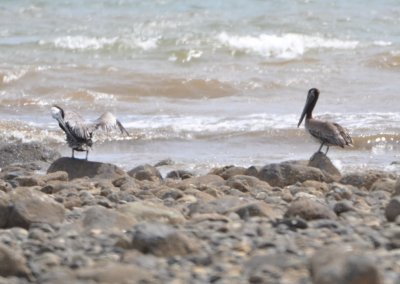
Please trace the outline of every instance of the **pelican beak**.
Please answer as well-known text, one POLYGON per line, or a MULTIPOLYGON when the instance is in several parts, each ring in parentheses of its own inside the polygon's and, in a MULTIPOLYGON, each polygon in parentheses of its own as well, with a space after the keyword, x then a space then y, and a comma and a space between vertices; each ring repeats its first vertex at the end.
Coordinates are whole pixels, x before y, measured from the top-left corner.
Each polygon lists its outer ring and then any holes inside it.
POLYGON ((312 106, 313 100, 311 96, 308 96, 303 110, 297 126, 298 127, 300 126, 305 116, 309 110, 312 106))
POLYGON ((307 112, 308 108, 308 101, 307 101, 302 113, 297 126, 298 127, 300 126, 307 112))

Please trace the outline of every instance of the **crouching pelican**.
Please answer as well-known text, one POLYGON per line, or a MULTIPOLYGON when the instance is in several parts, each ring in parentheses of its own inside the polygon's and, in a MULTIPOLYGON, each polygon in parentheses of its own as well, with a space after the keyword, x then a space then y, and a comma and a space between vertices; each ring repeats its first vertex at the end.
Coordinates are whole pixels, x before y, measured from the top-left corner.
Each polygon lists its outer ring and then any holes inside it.
POLYGON ((305 116, 306 116, 305 127, 311 135, 315 138, 320 141, 321 144, 318 150, 319 153, 324 145, 327 147, 325 154, 326 155, 328 151, 330 146, 339 146, 343 148, 346 146, 352 146, 352 139, 349 134, 347 130, 338 124, 333 122, 317 120, 319 119, 313 119, 312 112, 317 102, 319 95, 319 89, 313 88, 309 90, 305 106, 298 123, 298 127, 300 126, 305 116))
POLYGON ((86 151, 86 161, 87 159, 89 150, 93 144, 92 138, 95 130, 100 129, 108 132, 118 127, 122 134, 130 135, 127 131, 113 114, 109 112, 102 114, 99 118, 94 121, 90 122, 85 121, 79 114, 73 111, 63 109, 57 105, 53 105, 51 109, 52 117, 57 120, 61 129, 65 132, 68 145, 72 150, 72 158, 74 158, 74 151, 86 151))

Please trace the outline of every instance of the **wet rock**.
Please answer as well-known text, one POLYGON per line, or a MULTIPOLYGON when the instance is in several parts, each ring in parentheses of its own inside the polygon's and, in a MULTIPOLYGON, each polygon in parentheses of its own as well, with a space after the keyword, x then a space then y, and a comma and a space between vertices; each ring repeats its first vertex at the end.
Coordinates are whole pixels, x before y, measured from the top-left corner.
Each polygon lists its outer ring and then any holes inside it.
POLYGON ((11 276, 24 277, 22 278, 32 279, 31 273, 27 265, 25 257, 20 253, 0 243, 0 276, 7 277, 11 276))
POLYGON ((285 214, 285 217, 300 217, 306 220, 325 219, 336 219, 336 214, 326 205, 318 201, 311 199, 305 198, 301 198, 291 202, 289 207, 285 214))
POLYGON ((182 180, 187 179, 193 177, 193 173, 190 172, 185 170, 176 170, 169 172, 166 177, 166 178, 175 179, 180 179, 182 180))
POLYGON ((294 162, 284 162, 279 164, 270 164, 265 166, 259 171, 258 176, 259 179, 268 182, 272 186, 282 187, 293 184, 297 182, 303 182, 307 180, 311 180, 324 181, 325 177, 321 170, 313 167, 306 166, 300 163, 294 162))
POLYGON ((385 211, 385 215, 388 221, 395 221, 396 219, 400 214, 400 196, 396 196, 392 198, 389 203, 386 207, 385 211))
POLYGON ((47 171, 47 174, 54 173, 60 171, 66 172, 70 180, 74 179, 86 177, 90 178, 109 179, 116 179, 121 177, 125 175, 124 171, 118 167, 112 164, 98 162, 94 162, 85 160, 68 158, 69 157, 64 157, 59 159, 52 163, 47 171))
POLYGON ((317 168, 321 170, 325 175, 325 177, 330 177, 328 178, 332 180, 330 181, 336 181, 340 180, 341 176, 341 174, 339 170, 335 167, 331 161, 325 154, 321 152, 317 152, 311 157, 309 161, 308 166, 317 168))
POLYGON ((247 168, 244 174, 245 175, 257 177, 259 172, 261 168, 262 167, 253 166, 249 166, 251 167, 247 168))
POLYGON ((251 176, 241 175, 237 175, 230 178, 226 181, 226 185, 233 188, 237 189, 243 192, 250 192, 254 194, 258 194, 257 193, 262 191, 264 192, 268 192, 272 190, 272 188, 267 182, 259 180, 258 178, 251 176))
POLYGON ((146 164, 147 165, 143 165, 136 167, 128 172, 128 175, 138 180, 158 181, 162 181, 162 177, 161 174, 158 169, 150 165, 146 164))
POLYGON ((379 284, 383 283, 381 279, 379 270, 376 264, 376 260, 369 255, 359 252, 351 251, 353 252, 345 252, 342 247, 334 247, 336 248, 323 249, 315 253, 310 262, 310 270, 313 283, 320 284, 379 284))
POLYGON ((281 217, 271 206, 266 203, 261 201, 256 201, 258 202, 252 202, 232 208, 231 211, 237 214, 243 219, 247 219, 254 216, 266 217, 270 219, 275 219, 279 217, 281 217))
POLYGON ((154 167, 168 166, 173 165, 176 163, 171 159, 165 159, 163 160, 162 160, 155 164, 154 167))
POLYGON ((340 181, 340 183, 345 184, 349 184, 354 186, 358 188, 362 188, 363 187, 369 191, 371 187, 374 182, 381 178, 386 178, 395 179, 394 175, 383 171, 373 170, 367 170, 367 171, 355 173, 352 173, 344 175, 340 181))
POLYGON ((285 218, 279 219, 273 222, 273 225, 276 227, 281 225, 285 225, 290 229, 295 231, 298 229, 304 229, 308 228, 308 226, 307 221, 301 218, 297 217, 292 217, 290 218, 285 218))
POLYGON ((173 224, 179 224, 185 222, 185 218, 180 212, 175 209, 166 207, 160 204, 156 204, 148 201, 138 201, 131 203, 122 205, 118 207, 117 211, 127 216, 134 218, 139 221, 150 221, 167 222, 173 224))
POLYGON ((150 223, 137 224, 133 229, 131 239, 130 247, 138 250, 146 254, 150 253, 157 256, 166 257, 181 255, 185 255, 197 252, 199 250, 198 241, 195 240, 189 237, 185 234, 168 225, 161 223, 150 223))
POLYGON ((5 192, 0 191, 0 217, 1 215, 0 222, 0 228, 3 228, 7 226, 8 221, 11 210, 11 202, 10 202, 8 194, 4 193, 5 192))
POLYGON ((58 152, 52 149, 37 142, 33 142, 29 143, 13 143, 5 145, 0 148, 0 169, 8 165, 16 163, 25 163, 38 161, 41 162, 51 162, 55 160, 61 156, 58 152))
POLYGON ((64 221, 64 213, 65 211, 63 206, 55 201, 50 197, 48 195, 36 190, 29 188, 17 188, 9 194, 9 196, 11 207, 7 224, 7 227, 14 227, 16 226, 24 228, 29 228, 32 223, 39 223, 58 224, 64 221))

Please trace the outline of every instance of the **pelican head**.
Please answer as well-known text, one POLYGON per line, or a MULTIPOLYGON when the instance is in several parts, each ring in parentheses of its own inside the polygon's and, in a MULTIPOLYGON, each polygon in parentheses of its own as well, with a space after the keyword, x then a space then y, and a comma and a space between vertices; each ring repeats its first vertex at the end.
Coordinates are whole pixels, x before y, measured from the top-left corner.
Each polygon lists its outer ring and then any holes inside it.
POLYGON ((307 113, 307 118, 312 118, 312 112, 315 106, 319 96, 319 90, 315 88, 313 88, 308 91, 308 93, 306 103, 298 123, 298 127, 300 126, 303 120, 307 113))
POLYGON ((57 120, 59 122, 63 120, 64 118, 64 112, 62 108, 56 105, 53 105, 51 108, 51 113, 53 118, 57 120))

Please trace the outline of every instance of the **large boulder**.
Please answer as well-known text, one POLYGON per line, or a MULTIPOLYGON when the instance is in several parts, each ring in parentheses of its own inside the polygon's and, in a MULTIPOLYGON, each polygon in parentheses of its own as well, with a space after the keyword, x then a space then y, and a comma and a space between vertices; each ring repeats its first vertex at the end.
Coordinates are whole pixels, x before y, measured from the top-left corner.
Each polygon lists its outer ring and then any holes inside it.
MULTIPOLYGON (((8 219, 6 227, 21 227, 29 230, 30 225, 34 223, 61 224, 64 220, 64 215, 65 211, 64 206, 58 203, 46 194, 31 188, 24 188, 20 187, 9 193, 9 206, 10 210, 8 214, 8 219)), ((0 205, 0 213, 3 209, 1 208, 3 204, 0 205)))
POLYGON ((60 153, 40 143, 36 142, 32 142, 28 143, 13 143, 5 145, 0 148, 0 169, 8 165, 16 163, 24 163, 40 161, 41 162, 51 162, 55 160, 61 156, 60 153))
POLYGON ((115 165, 107 163, 95 162, 85 160, 77 159, 66 157, 62 157, 51 164, 46 173, 53 173, 59 171, 63 171, 67 173, 70 180, 84 177, 106 179, 116 179, 125 176, 126 174, 123 170, 115 165))
POLYGON ((263 167, 259 172, 257 177, 261 180, 268 182, 272 186, 282 187, 293 184, 297 182, 303 182, 307 180, 325 181, 326 177, 325 176, 320 169, 313 167, 307 166, 302 163, 294 161, 295 162, 285 162, 278 164, 269 164, 263 167))

